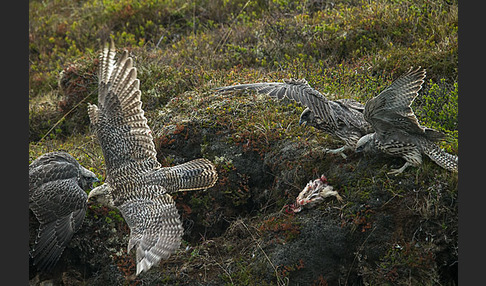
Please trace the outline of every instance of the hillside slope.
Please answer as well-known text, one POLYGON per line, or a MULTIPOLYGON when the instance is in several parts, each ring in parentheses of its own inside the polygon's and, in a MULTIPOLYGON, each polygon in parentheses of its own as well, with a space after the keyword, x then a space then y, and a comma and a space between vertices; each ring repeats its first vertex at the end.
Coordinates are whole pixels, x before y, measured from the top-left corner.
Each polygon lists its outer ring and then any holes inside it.
MULTIPOLYGON (((211 92, 213 87, 243 83, 282 80, 286 78, 305 78, 315 89, 328 94, 330 99, 353 98, 363 103, 378 93, 412 65, 427 68, 426 81, 413 107, 421 124, 447 132, 451 139, 440 144, 449 153, 458 154, 457 83, 457 1, 273 1, 97 1, 29 1, 29 132, 29 156, 31 161, 42 154, 54 150, 68 151, 103 180, 105 172, 101 150, 90 130, 86 106, 88 102, 96 103, 99 39, 112 35, 118 48, 130 50, 141 81, 143 108, 154 136, 159 161, 166 166, 182 163, 198 157, 207 158, 216 164, 220 175, 217 185, 207 191, 180 193, 174 197, 185 227, 183 244, 178 252, 150 271, 135 278, 135 254, 126 252, 129 229, 118 211, 95 205, 90 205, 82 229, 76 233, 52 273, 39 273, 31 266, 28 277, 33 286, 50 279, 57 285, 428 285, 456 285, 458 264, 458 176, 442 169, 426 157, 420 168, 409 168, 399 176, 388 176, 386 172, 403 164, 403 160, 382 155, 371 156, 349 153, 347 158, 322 152, 322 148, 337 148, 343 144, 336 138, 297 123, 303 106, 288 100, 277 101, 249 92, 222 95, 211 92), (299 213, 286 213, 285 206, 293 202, 306 183, 323 175, 343 198, 342 202, 332 197, 299 213)), ((35 218, 30 217, 31 242, 37 226, 35 218)))

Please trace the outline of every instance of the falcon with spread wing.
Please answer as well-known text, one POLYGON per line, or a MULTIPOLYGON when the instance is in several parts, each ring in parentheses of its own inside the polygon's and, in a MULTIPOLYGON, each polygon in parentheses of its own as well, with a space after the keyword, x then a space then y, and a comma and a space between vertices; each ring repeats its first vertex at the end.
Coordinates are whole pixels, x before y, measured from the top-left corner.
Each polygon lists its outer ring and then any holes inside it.
POLYGON ((422 154, 426 155, 440 166, 448 170, 458 172, 458 157, 442 150, 434 143, 446 138, 445 134, 434 129, 425 127, 420 125, 411 107, 412 102, 417 96, 419 91, 422 87, 426 73, 425 69, 419 67, 415 69, 411 68, 378 95, 372 98, 365 104, 364 117, 373 127, 374 133, 368 134, 360 138, 355 148, 357 152, 369 150, 376 148, 390 155, 404 158, 406 162, 401 168, 392 170, 389 174, 393 174, 397 175, 401 173, 409 166, 419 166, 422 162, 422 154))
POLYGON ((283 82, 272 82, 245 84, 214 88, 215 92, 227 92, 235 90, 254 90, 261 94, 265 94, 280 100, 285 97, 302 104, 307 107, 301 114, 299 124, 303 124, 311 126, 330 134, 336 136, 345 142, 344 146, 336 149, 328 150, 325 152, 339 154, 345 158, 344 150, 355 150, 355 146, 358 140, 363 136, 373 131, 370 124, 364 120, 363 115, 364 106, 355 100, 351 99, 328 100, 324 95, 310 86, 305 79, 290 79, 283 82))
POLYGON ((100 57, 98 105, 88 104, 89 118, 103 152, 106 168, 106 182, 90 192, 88 198, 118 209, 131 229, 127 252, 135 247, 137 268, 136 275, 148 270, 162 259, 166 259, 179 248, 183 231, 181 220, 170 193, 178 191, 196 190, 210 188, 216 183, 218 176, 214 165, 206 159, 197 159, 172 167, 162 167, 156 158, 157 154, 151 133, 142 109, 141 94, 137 72, 132 59, 125 50, 115 64, 115 49, 113 40, 105 44, 100 57))
POLYGON ((56 151, 41 155, 29 165, 29 207, 40 224, 33 248, 30 254, 33 259, 33 263, 42 271, 51 269, 55 265, 74 234, 81 226, 85 217, 87 206, 87 196, 86 191, 92 188, 92 183, 99 181, 94 173, 81 166, 77 160, 66 152, 56 151))

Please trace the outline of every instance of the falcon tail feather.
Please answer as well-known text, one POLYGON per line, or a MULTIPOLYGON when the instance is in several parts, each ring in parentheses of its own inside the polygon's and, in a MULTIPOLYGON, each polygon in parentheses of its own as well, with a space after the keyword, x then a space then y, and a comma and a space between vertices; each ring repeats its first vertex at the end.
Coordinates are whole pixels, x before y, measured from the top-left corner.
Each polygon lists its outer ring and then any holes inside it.
POLYGON ((431 143, 426 147, 425 154, 433 161, 443 168, 449 170, 449 171, 458 172, 458 156, 451 154, 448 153, 443 150, 435 144, 431 143))
POLYGON ((208 160, 203 158, 199 158, 176 166, 162 168, 157 171, 159 180, 163 180, 165 185, 170 186, 169 192, 197 190, 210 188, 210 187, 214 186, 218 178, 218 174, 213 163, 208 160))

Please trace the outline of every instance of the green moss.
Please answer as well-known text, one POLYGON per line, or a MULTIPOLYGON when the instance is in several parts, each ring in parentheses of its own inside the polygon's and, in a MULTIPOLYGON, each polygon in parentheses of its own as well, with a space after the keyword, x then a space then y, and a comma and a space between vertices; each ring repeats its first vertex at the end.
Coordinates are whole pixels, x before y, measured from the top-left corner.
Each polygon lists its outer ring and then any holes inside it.
POLYGON ((419 283, 425 285, 434 285, 440 280, 435 263, 433 253, 426 244, 423 246, 418 243, 414 244, 410 243, 397 243, 389 248, 389 249, 383 258, 382 258, 377 270, 378 274, 374 281, 376 283, 394 283, 398 284, 405 283, 419 283))
MULTIPOLYGON (((450 153, 458 153, 457 101, 459 90, 457 80, 458 36, 457 1, 384 1, 292 1, 201 0, 193 1, 77 1, 29 1, 29 126, 30 130, 29 161, 52 150, 66 150, 103 180, 105 171, 101 149, 89 130, 86 103, 97 103, 97 58, 101 39, 112 36, 119 50, 128 49, 135 62, 141 82, 143 108, 156 143, 163 165, 172 165, 200 155, 215 162, 219 175, 218 185, 205 192, 178 193, 174 196, 183 221, 192 226, 192 233, 187 233, 184 239, 197 244, 197 251, 175 255, 162 267, 176 274, 189 258, 207 267, 217 282, 238 285, 274 285, 281 281, 274 274, 262 273, 269 262, 249 259, 249 249, 242 249, 241 241, 248 233, 224 236, 225 244, 217 251, 200 242, 218 238, 206 233, 218 226, 216 236, 224 234, 226 226, 238 218, 257 215, 251 230, 257 230, 262 243, 296 241, 300 235, 300 225, 290 217, 276 216, 283 206, 292 202, 308 181, 324 174, 332 186, 346 199, 343 204, 330 199, 317 208, 320 215, 338 215, 344 229, 368 236, 382 214, 434 222, 438 227, 426 231, 451 237, 457 228, 453 218, 456 213, 457 178, 426 158, 421 168, 410 168, 399 177, 388 177, 385 172, 404 163, 399 159, 367 157, 350 154, 347 160, 320 152, 320 148, 337 148, 342 142, 320 131, 297 125, 303 106, 289 100, 275 101, 248 91, 225 95, 212 93, 211 88, 239 83, 278 81, 287 78, 306 78, 309 84, 332 99, 353 98, 363 103, 377 94, 411 66, 421 66, 427 69, 427 79, 413 106, 420 124, 446 132, 451 138, 440 146, 450 153), (215 257, 233 262, 221 267, 212 262, 215 257), (174 126, 179 132, 171 132, 167 126, 174 126)), ((389 246, 379 259, 364 267, 360 258, 352 265, 343 265, 345 270, 358 266, 366 283, 376 284, 403 281, 409 268, 414 279, 437 277, 434 269, 428 277, 424 266, 429 265, 427 249, 410 244, 406 253, 389 246), (380 270, 368 273, 376 264, 380 270)), ((93 205, 89 210, 95 219, 104 218, 121 225, 121 214, 93 205)), ((287 272, 277 274, 291 279, 312 265, 289 264, 287 272)), ((154 284, 166 282, 184 284, 185 278, 175 277, 167 272, 154 279, 154 284)), ((404 235, 413 236, 416 229, 393 233, 404 247, 404 235)), ((197 282, 202 268, 186 271, 197 282)), ((327 277, 317 276, 312 279, 324 284, 327 277)), ((131 273, 133 265, 127 264, 122 268, 131 273)))

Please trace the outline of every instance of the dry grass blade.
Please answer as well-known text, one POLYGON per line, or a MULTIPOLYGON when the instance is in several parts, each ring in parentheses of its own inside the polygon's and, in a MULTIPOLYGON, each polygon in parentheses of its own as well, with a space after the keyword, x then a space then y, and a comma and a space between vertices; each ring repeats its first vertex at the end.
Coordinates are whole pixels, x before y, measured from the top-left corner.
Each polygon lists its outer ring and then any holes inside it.
POLYGON ((59 119, 41 138, 38 142, 39 143, 43 141, 43 139, 51 133, 65 118, 79 106, 90 96, 95 92, 93 91, 88 94, 74 106, 59 119))
POLYGON ((248 232, 257 246, 261 251, 268 262, 274 270, 276 278, 277 278, 277 285, 282 286, 284 286, 289 285, 289 281, 288 277, 281 278, 277 270, 277 266, 276 268, 269 257, 263 249, 260 244, 257 240, 254 235, 250 230, 246 224, 242 221, 240 221, 240 224, 244 226, 244 227, 248 232))

